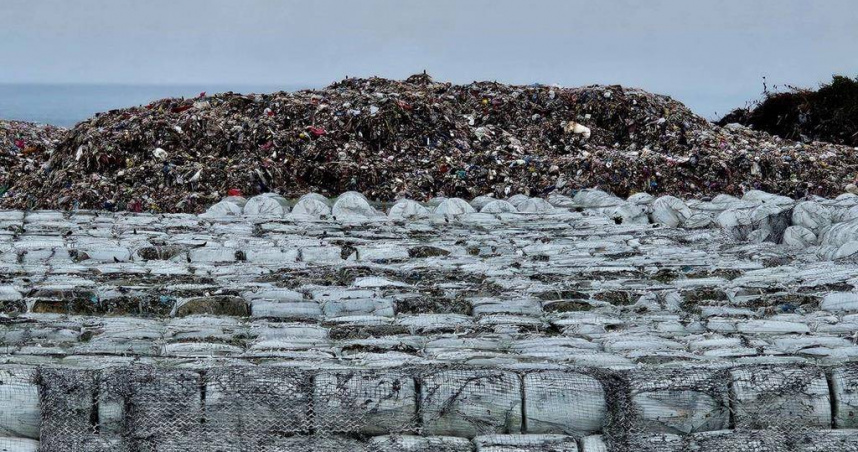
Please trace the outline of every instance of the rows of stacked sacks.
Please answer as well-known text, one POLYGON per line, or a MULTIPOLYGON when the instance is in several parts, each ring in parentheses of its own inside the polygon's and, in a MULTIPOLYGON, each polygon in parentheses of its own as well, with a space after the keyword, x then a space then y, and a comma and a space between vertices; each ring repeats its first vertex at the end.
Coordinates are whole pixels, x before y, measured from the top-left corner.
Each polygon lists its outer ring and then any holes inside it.
POLYGON ((479 196, 469 201, 459 198, 434 198, 424 203, 405 198, 392 203, 372 203, 360 192, 347 192, 336 198, 329 198, 317 193, 306 194, 294 201, 275 194, 267 193, 247 199, 241 196, 230 196, 208 208, 202 216, 214 219, 222 219, 231 217, 311 219, 330 219, 344 221, 387 220, 422 220, 447 221, 465 216, 476 220, 480 215, 551 214, 570 210, 606 215, 619 224, 651 224, 655 227, 680 227, 690 229, 719 228, 731 239, 756 243, 769 242, 799 248, 810 248, 823 259, 839 259, 858 255, 858 194, 844 193, 833 199, 814 197, 802 201, 761 191, 749 191, 741 198, 723 194, 708 200, 685 200, 669 195, 658 197, 645 193, 638 193, 624 199, 597 189, 579 190, 573 197, 555 194, 544 199, 519 195, 500 200, 490 196, 479 196))

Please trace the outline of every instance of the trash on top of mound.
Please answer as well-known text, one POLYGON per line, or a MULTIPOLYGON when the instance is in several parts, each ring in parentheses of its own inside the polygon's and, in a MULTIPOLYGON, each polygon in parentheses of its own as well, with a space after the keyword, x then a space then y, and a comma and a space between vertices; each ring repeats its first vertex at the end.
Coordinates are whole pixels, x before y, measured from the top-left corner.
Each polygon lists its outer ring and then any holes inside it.
POLYGON ((55 148, 64 129, 48 125, 44 125, 18 121, 10 121, 0 120, 0 198, 20 181, 33 174, 43 170, 43 165, 55 148))
POLYGON ((840 193, 856 180, 858 157, 851 148, 821 143, 792 142, 739 126, 717 127, 670 98, 620 86, 561 87, 540 85, 514 86, 491 82, 456 85, 436 82, 423 73, 399 82, 380 78, 342 80, 322 90, 245 95, 230 93, 187 99, 164 99, 144 106, 111 111, 82 122, 66 134, 43 171, 26 174, 0 205, 5 207, 84 208, 178 212, 200 212, 234 187, 249 196, 270 191, 287 198, 314 191, 330 196, 347 191, 359 191, 372 200, 390 201, 403 197, 424 201, 436 196, 469 198, 489 194, 502 198, 517 194, 533 197, 593 186, 623 196, 639 192, 685 196, 743 193, 754 188, 795 197, 840 193))
POLYGON ((858 77, 852 79, 848 77, 835 75, 830 83, 821 84, 818 90, 794 88, 781 92, 765 92, 762 99, 745 108, 736 108, 717 122, 721 125, 738 123, 785 138, 808 142, 814 140, 823 141, 851 146, 858 146, 858 77))

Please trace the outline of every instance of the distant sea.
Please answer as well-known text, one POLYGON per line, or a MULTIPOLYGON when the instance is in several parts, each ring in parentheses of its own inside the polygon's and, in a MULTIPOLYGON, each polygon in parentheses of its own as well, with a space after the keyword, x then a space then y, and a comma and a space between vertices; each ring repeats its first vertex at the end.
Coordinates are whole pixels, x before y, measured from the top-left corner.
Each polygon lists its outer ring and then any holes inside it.
POLYGON ((210 94, 230 91, 247 94, 252 93, 268 93, 278 91, 292 91, 311 87, 303 85, 221 85, 213 84, 183 85, 130 85, 108 84, 0 84, 0 119, 27 121, 69 127, 98 113, 114 109, 147 104, 154 100, 169 97, 196 97, 202 92, 210 94))

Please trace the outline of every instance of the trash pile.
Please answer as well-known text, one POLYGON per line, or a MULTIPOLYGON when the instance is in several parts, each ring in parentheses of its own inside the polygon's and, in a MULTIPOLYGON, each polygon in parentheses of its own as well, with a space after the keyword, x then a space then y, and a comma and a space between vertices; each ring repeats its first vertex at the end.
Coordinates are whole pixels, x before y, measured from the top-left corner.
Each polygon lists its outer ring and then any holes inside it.
POLYGON ((747 108, 741 108, 734 110, 721 119, 717 124, 738 123, 785 138, 807 142, 813 140, 823 141, 852 146, 858 146, 858 78, 852 79, 842 76, 834 76, 831 82, 823 85, 817 90, 793 88, 784 92, 767 92, 762 100, 747 108))
POLYGON ((26 176, 30 176, 39 171, 42 165, 50 156, 65 130, 54 126, 15 121, 8 121, 0 120, 0 198, 26 176))
POLYGON ((232 190, 247 196, 269 192, 288 198, 315 191, 329 197, 345 191, 360 191, 372 200, 390 201, 401 198, 427 200, 436 196, 473 198, 487 193, 502 199, 518 193, 533 197, 595 187, 624 197, 637 192, 692 197, 720 193, 741 194, 754 188, 791 196, 840 194, 858 176, 858 158, 852 148, 829 144, 788 141, 736 125, 717 127, 668 97, 616 86, 563 87, 539 85, 515 86, 486 82, 458 85, 436 82, 423 73, 399 82, 380 78, 342 80, 322 90, 245 95, 230 93, 187 99, 165 99, 143 106, 107 112, 80 123, 66 135, 43 170, 27 174, 0 203, 1 207, 88 208, 141 211, 200 212, 232 190))

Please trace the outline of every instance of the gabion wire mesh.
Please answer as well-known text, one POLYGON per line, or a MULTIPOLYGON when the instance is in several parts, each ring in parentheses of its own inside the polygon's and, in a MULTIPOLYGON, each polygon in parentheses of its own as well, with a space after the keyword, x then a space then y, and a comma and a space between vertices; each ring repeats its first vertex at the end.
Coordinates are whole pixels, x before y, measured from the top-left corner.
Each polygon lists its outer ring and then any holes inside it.
POLYGON ((12 366, 0 367, 0 421, 0 436, 6 437, 38 440, 40 431, 38 397, 39 389, 35 383, 36 367, 12 366))
POLYGON ((629 425, 631 429, 646 432, 676 434, 680 435, 708 431, 724 430, 730 427, 729 385, 725 384, 729 379, 729 371, 725 369, 677 369, 643 370, 629 373, 630 395, 629 425))
POLYGON ((857 366, 766 365, 708 368, 612 370, 583 368, 523 369, 509 370, 463 366, 409 367, 386 369, 322 368, 316 369, 270 366, 227 366, 198 369, 137 364, 99 369, 11 366, 0 366, 0 451, 113 451, 144 452, 212 451, 216 452, 331 451, 552 452, 569 451, 600 452, 677 451, 774 452, 858 451, 858 430, 849 430, 854 426, 857 366))

